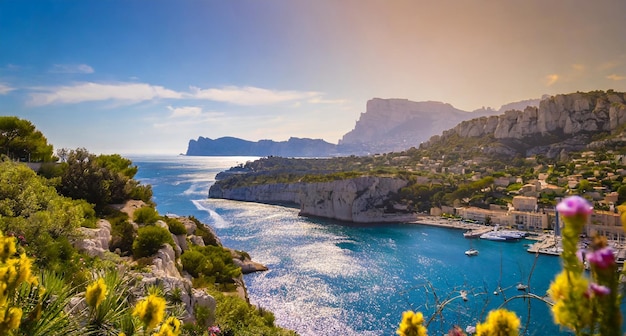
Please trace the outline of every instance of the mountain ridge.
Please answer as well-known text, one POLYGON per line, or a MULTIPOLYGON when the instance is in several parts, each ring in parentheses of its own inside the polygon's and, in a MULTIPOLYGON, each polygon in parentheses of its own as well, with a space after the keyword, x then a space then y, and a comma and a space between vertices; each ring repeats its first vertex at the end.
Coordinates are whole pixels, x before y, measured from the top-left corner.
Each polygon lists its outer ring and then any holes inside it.
POLYGON ((458 109, 448 103, 433 101, 416 102, 402 98, 372 98, 366 104, 366 111, 362 113, 354 128, 343 136, 337 145, 318 139, 292 137, 287 141, 262 140, 255 142, 233 137, 223 137, 212 139, 200 136, 197 140, 190 139, 186 155, 211 156, 229 155, 305 157, 321 157, 355 155, 365 155, 404 150, 418 146, 422 143, 463 121, 479 116, 498 114, 504 110, 520 106, 537 106, 540 99, 532 99, 506 104, 499 109, 483 108, 471 112, 458 109))

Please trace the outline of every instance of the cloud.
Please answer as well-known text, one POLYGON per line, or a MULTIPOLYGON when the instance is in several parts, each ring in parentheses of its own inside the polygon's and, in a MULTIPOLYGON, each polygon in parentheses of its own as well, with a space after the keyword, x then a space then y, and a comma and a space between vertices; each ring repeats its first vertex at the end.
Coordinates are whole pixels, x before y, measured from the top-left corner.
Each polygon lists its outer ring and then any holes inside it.
POLYGON ((40 106, 52 104, 72 104, 84 102, 114 100, 127 103, 135 103, 154 99, 173 98, 171 99, 182 98, 183 94, 160 86, 156 86, 143 83, 125 83, 105 84, 86 82, 68 86, 51 87, 35 88, 36 93, 31 93, 29 104, 33 106, 40 106))
POLYGON ((584 71, 586 68, 584 64, 572 64, 572 69, 574 69, 576 71, 584 71))
POLYGON ((15 89, 9 86, 2 83, 0 83, 0 95, 4 95, 14 90, 16 90, 15 89))
POLYGON ((612 80, 616 81, 620 81, 626 79, 626 76, 623 76, 615 74, 611 74, 611 75, 606 76, 606 78, 612 80))
POLYGON ((80 74, 89 74, 94 73, 94 69, 90 66, 85 64, 54 64, 52 68, 49 72, 54 73, 59 73, 80 74))
POLYGON ((549 86, 550 86, 556 83, 559 79, 560 78, 558 74, 550 74, 545 77, 546 81, 546 85, 549 86))
POLYGON ((186 117, 193 117, 198 116, 202 114, 202 108, 200 107, 188 106, 175 108, 171 106, 166 107, 172 112, 170 116, 170 118, 186 117))
POLYGON ((261 88, 246 86, 247 87, 228 86, 217 89, 202 89, 195 87, 190 87, 192 97, 195 98, 229 103, 237 105, 246 105, 244 106, 274 104, 278 103, 298 100, 303 99, 308 99, 319 96, 320 92, 306 91, 290 91, 270 90, 261 88))

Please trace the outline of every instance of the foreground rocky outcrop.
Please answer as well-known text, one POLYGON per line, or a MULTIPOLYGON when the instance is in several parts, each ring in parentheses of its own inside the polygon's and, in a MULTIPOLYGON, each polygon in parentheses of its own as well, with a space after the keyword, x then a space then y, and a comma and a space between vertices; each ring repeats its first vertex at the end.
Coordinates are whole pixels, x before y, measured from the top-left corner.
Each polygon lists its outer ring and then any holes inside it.
MULTIPOLYGON (((202 237, 195 235, 198 224, 189 218, 183 217, 176 217, 184 225, 186 233, 177 235, 171 234, 175 245, 165 244, 152 256, 135 261, 132 257, 120 257, 109 250, 109 244, 112 238, 111 222, 102 219, 97 222, 96 228, 80 228, 81 238, 74 241, 74 246, 79 250, 91 256, 103 259, 113 259, 118 261, 120 270, 136 283, 130 290, 136 297, 140 297, 145 289, 152 285, 160 285, 166 293, 179 292, 184 309, 183 322, 196 323, 194 310, 199 309, 207 309, 211 312, 215 312, 216 306, 216 300, 208 292, 201 288, 192 288, 192 278, 187 272, 181 271, 183 269, 179 256, 194 245, 206 246, 202 237), (146 263, 143 267, 138 264, 146 263)), ((266 266, 251 260, 250 256, 245 252, 228 249, 231 254, 235 265, 241 267, 243 274, 268 270, 266 266)), ((131 200, 124 204, 115 207, 133 218, 134 211, 146 205, 144 202, 131 200)), ((236 285, 236 294, 249 303, 243 278, 241 275, 233 280, 236 285)), ((72 300, 72 307, 79 305, 85 305, 84 299, 77 297, 72 300)), ((221 247, 221 243, 210 227, 205 227, 213 235, 212 242, 221 247)), ((169 229, 168 224, 162 220, 158 220, 154 225, 169 229)), ((209 314, 206 324, 211 325, 214 314, 209 314)))
POLYGON ((228 188, 223 188, 221 183, 216 183, 210 189, 208 197, 273 204, 291 204, 299 206, 301 215, 327 218, 358 223, 389 222, 413 220, 416 214, 405 212, 395 208, 391 197, 407 184, 407 181, 397 178, 369 176, 355 178, 325 182, 310 182, 280 183, 228 188))

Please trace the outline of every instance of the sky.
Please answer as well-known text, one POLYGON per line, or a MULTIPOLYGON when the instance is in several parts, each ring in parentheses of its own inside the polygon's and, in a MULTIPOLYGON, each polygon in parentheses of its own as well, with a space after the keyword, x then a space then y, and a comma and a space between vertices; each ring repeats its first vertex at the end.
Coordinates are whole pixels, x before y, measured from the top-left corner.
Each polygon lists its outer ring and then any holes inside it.
POLYGON ((147 154, 184 154, 190 139, 232 136, 254 141, 265 139, 283 141, 291 137, 321 138, 333 144, 354 127, 369 98, 403 98, 415 101, 440 101, 468 111, 556 94, 595 90, 626 91, 626 1, 618 0, 440 0, 434 1, 411 0, 204 0, 166 1, 162 0, 44 1, 0 0, 0 114, 30 120, 55 148, 85 148, 94 153, 147 154))

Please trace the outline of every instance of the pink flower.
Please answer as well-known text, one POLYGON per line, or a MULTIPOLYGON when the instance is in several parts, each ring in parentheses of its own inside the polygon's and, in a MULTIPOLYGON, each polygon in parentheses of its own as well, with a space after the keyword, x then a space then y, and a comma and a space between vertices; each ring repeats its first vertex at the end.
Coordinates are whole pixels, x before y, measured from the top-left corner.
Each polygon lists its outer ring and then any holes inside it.
POLYGON ((476 332, 476 328, 477 327, 469 325, 471 326, 467 326, 465 331, 470 334, 474 334, 476 332))
POLYGON ((211 336, 215 336, 222 331, 220 329, 218 326, 212 326, 208 328, 209 333, 211 336))
POLYGON ((591 294, 599 296, 604 296, 610 294, 610 290, 611 291, 608 287, 594 283, 590 283, 587 293, 587 296, 591 296, 591 294))
POLYGON ((615 257, 611 248, 605 247, 595 251, 589 252, 586 256, 590 264, 594 265, 601 269, 605 269, 614 265, 615 263, 615 257))
POLYGON ((556 208, 559 213, 564 217, 571 217, 579 215, 588 216, 593 213, 593 208, 589 202, 585 199, 579 196, 571 196, 564 199, 558 204, 556 208))
POLYGON ((458 326, 454 326, 453 329, 450 330, 448 334, 448 336, 466 336, 466 333, 458 326))

